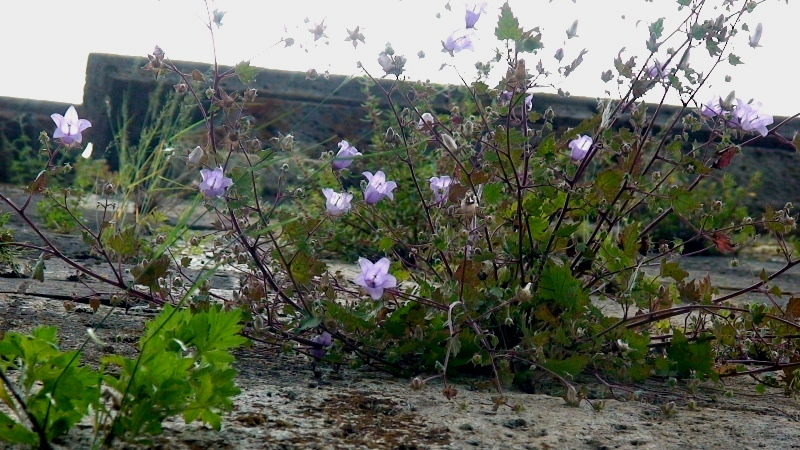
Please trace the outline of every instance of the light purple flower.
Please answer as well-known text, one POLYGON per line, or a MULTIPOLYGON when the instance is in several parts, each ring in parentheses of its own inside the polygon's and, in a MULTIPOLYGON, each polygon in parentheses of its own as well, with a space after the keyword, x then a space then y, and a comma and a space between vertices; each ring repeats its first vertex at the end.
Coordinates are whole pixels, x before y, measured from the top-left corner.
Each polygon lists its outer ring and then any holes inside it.
POLYGON ((722 114, 723 112, 722 100, 720 96, 716 95, 710 100, 701 107, 701 114, 706 117, 711 118, 715 117, 722 114))
POLYGON ((74 106, 70 106, 63 117, 61 114, 52 114, 51 117, 57 127, 53 134, 53 139, 60 139, 63 143, 68 145, 74 142, 81 144, 82 140, 82 131, 92 126, 88 120, 79 118, 74 106))
POLYGON ((430 187, 434 195, 434 204, 439 205, 443 204, 447 200, 449 193, 450 186, 452 185, 453 181, 451 177, 446 175, 439 177, 434 177, 430 178, 430 187))
POLYGON ((393 200, 393 195, 391 191, 398 185, 393 181, 387 181, 384 172, 378 170, 374 175, 369 171, 361 173, 368 179, 368 184, 364 192, 365 202, 371 205, 376 203, 385 197, 387 197, 391 200, 393 200))
POLYGON ((481 15, 485 12, 487 6, 487 2, 476 2, 471 4, 467 3, 465 18, 466 26, 467 29, 473 29, 476 23, 479 19, 481 15))
POLYGON ((332 345, 332 337, 330 333, 326 331, 317 336, 312 339, 312 342, 319 344, 322 348, 313 347, 309 352, 314 358, 320 359, 324 357, 325 353, 325 347, 328 347, 332 345))
POLYGON ((569 142, 569 147, 571 150, 570 158, 574 161, 581 161, 586 155, 589 151, 593 143, 593 139, 589 136, 585 135, 582 135, 575 139, 569 142))
POLYGON ((658 60, 655 60, 654 64, 647 69, 647 76, 654 78, 656 77, 661 78, 665 78, 668 74, 666 70, 666 64, 660 64, 658 60))
POLYGON ((384 289, 397 287, 397 282, 396 278, 388 273, 390 266, 390 261, 386 258, 382 258, 373 264, 372 262, 364 258, 359 258, 358 262, 362 271, 354 280, 356 284, 364 288, 373 300, 379 300, 383 294, 384 289))
POLYGON ((760 103, 752 104, 746 103, 737 98, 737 105, 733 111, 729 125, 737 127, 745 131, 756 131, 760 133, 762 137, 768 135, 767 125, 773 124, 773 116, 757 112, 761 105, 760 103))
POLYGON ((338 216, 348 212, 351 208, 350 200, 352 200, 353 194, 346 192, 338 193, 330 188, 324 188, 322 191, 326 198, 326 209, 328 214, 332 216, 338 216))
POLYGON ((206 196, 211 197, 220 197, 224 196, 227 188, 233 185, 232 179, 224 176, 222 167, 218 167, 213 170, 203 169, 201 171, 202 182, 199 187, 200 191, 206 196))
POLYGON ((456 53, 466 49, 473 50, 474 52, 474 45, 473 40, 474 34, 471 30, 461 29, 453 32, 449 35, 445 41, 442 41, 443 50, 441 51, 448 53, 452 56, 456 53))
POLYGON ((332 167, 336 170, 340 170, 349 166, 355 157, 362 155, 356 148, 351 146, 347 141, 343 140, 338 143, 339 150, 332 163, 332 167))
MULTIPOLYGON (((506 105, 510 103, 513 97, 513 92, 504 90, 499 94, 499 99, 501 104, 506 105)), ((525 111, 532 111, 532 104, 533 94, 530 94, 525 97, 524 101, 525 111)))

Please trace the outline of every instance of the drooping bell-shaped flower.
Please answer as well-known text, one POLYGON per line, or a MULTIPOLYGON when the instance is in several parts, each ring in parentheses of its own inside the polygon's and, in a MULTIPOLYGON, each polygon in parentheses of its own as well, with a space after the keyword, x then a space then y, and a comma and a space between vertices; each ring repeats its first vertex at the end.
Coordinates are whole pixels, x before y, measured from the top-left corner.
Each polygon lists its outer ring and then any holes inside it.
POLYGON ((593 143, 593 139, 589 136, 585 135, 582 135, 575 139, 569 142, 569 147, 571 151, 570 156, 571 160, 578 162, 582 160, 586 156, 590 149, 593 143))
POLYGON ((338 143, 339 150, 333 160, 332 167, 336 170, 340 170, 348 167, 356 156, 362 155, 356 148, 351 146, 347 141, 343 140, 338 143))

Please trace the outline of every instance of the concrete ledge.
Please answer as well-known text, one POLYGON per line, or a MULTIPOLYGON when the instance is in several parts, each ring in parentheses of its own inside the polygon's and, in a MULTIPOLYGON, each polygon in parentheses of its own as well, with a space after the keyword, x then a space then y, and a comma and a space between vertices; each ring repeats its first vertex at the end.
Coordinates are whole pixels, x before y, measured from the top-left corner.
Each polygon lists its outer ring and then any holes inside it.
MULTIPOLYGON (((334 150, 338 141, 344 138, 357 146, 366 147, 371 139, 372 125, 363 120, 368 111, 363 107, 366 89, 377 98, 379 106, 388 107, 388 102, 379 88, 361 78, 352 78, 335 75, 308 80, 305 73, 262 69, 251 87, 258 89, 259 96, 246 112, 257 120, 259 138, 265 141, 280 134, 293 133, 296 140, 313 149, 311 153, 317 155, 324 149, 334 150)), ((106 156, 112 166, 116 167, 116 153, 113 147, 116 121, 120 119, 124 103, 131 121, 127 137, 135 144, 152 93, 161 88, 166 94, 178 80, 174 74, 155 80, 153 73, 141 69, 148 62, 145 57, 98 54, 91 54, 88 59, 83 106, 76 105, 81 116, 92 121, 91 138, 99 155, 108 149, 106 156)), ((754 171, 763 171, 763 186, 757 190, 752 206, 757 210, 765 204, 781 206, 788 200, 800 205, 800 180, 796 175, 800 160, 795 149, 775 137, 769 136, 744 149, 730 167, 730 171, 740 183, 745 183, 754 171)), ((69 104, 10 98, 0 98, 0 130, 7 139, 0 140, 0 181, 8 181, 9 156, 14 154, 9 142, 24 134, 35 143, 40 131, 52 132, 51 113, 65 111, 69 104)), ((558 131, 565 131, 596 113, 597 99, 584 97, 562 97, 546 94, 535 94, 534 109, 540 112, 551 106, 556 115, 555 126, 558 131)), ((441 86, 428 101, 439 112, 446 111, 464 95, 451 86, 441 86)), ((655 120, 654 133, 666 126, 681 110, 675 106, 664 106, 655 120)), ((212 65, 193 62, 173 61, 185 74, 197 70, 206 75, 211 75, 212 65)), ((800 120, 794 119, 781 128, 781 134, 789 139, 800 131, 800 120)), ((235 76, 220 84, 226 92, 240 92, 245 88, 235 76)), ((708 130, 700 130, 689 137, 700 141, 708 137, 708 130)), ((402 108, 406 103, 399 92, 394 92, 393 101, 402 108)), ((380 82, 386 90, 392 84, 386 78, 380 82)), ((776 124, 782 121, 784 117, 775 117, 776 124)), ((624 125, 627 121, 623 118, 618 123, 624 125)), ((232 68, 221 67, 222 72, 232 68)), ((655 104, 648 111, 655 111, 655 104)))

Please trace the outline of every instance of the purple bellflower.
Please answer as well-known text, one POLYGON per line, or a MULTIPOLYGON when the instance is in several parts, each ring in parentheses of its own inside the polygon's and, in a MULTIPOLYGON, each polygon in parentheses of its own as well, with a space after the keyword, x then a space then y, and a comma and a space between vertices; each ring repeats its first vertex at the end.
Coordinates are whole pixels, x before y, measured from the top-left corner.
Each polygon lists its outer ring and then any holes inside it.
POLYGON ((353 194, 346 192, 338 193, 330 188, 324 188, 322 191, 326 198, 326 209, 328 214, 332 216, 339 216, 347 212, 351 209, 350 201, 352 200, 353 194))
POLYGON ((213 170, 203 169, 201 171, 202 182, 199 187, 200 191, 207 197, 221 197, 225 195, 227 188, 233 185, 232 179, 224 176, 222 167, 218 167, 213 170))
POLYGON ((312 339, 312 343, 313 342, 321 346, 321 348, 312 347, 309 353, 315 358, 320 359, 324 357, 325 353, 325 347, 328 347, 332 345, 332 337, 330 333, 325 331, 312 339))
POLYGON ((332 165, 335 170, 340 170, 348 167, 356 156, 362 155, 356 148, 351 146, 347 141, 343 140, 338 143, 339 150, 333 160, 332 165))
POLYGON ((485 12, 487 6, 487 2, 477 2, 470 4, 469 2, 466 6, 465 20, 467 29, 473 29, 476 23, 479 19, 481 15, 485 12))
POLYGON ((430 187, 434 195, 433 203, 437 205, 441 205, 445 203, 448 197, 450 188, 453 182, 452 178, 445 175, 440 177, 434 177, 430 178, 430 187))
POLYGON ((384 172, 378 170, 374 175, 369 171, 361 173, 367 178, 368 183, 364 193, 365 203, 372 205, 386 197, 393 201, 393 194, 391 191, 398 185, 393 181, 387 181, 384 172))
MULTIPOLYGON (((510 104, 513 97, 513 92, 511 91, 503 90, 499 96, 499 100, 501 104, 506 105, 510 104)), ((525 110, 529 112, 533 107, 532 103, 533 95, 532 93, 525 97, 524 102, 525 110)))
POLYGON ((590 149, 593 143, 593 139, 589 136, 585 135, 582 135, 575 139, 569 142, 569 147, 571 150, 570 157, 572 160, 577 162, 582 160, 586 156, 590 149))
POLYGON ((474 34, 471 30, 461 29, 453 32, 449 35, 445 41, 442 41, 443 50, 441 51, 448 53, 452 56, 456 53, 468 49, 474 51, 474 44, 473 42, 474 34))
POLYGON ((396 278, 388 273, 390 262, 387 258, 382 258, 374 263, 364 258, 359 258, 358 262, 362 271, 354 280, 356 284, 364 288, 373 300, 377 300, 381 298, 385 289, 389 288, 393 288, 397 286, 397 282, 396 278))
POLYGON ((69 145, 74 142, 80 144, 82 141, 82 132, 86 129, 92 126, 88 120, 79 118, 74 106, 70 106, 63 117, 61 114, 52 114, 51 117, 56 125, 56 129, 53 134, 53 139, 60 139, 64 144, 69 145))
POLYGON ((768 135, 767 125, 773 124, 773 117, 770 115, 759 113, 760 103, 752 104, 746 103, 737 98, 737 105, 734 109, 730 120, 729 125, 737 127, 745 131, 757 131, 762 137, 768 135))
POLYGON ((654 64, 648 68, 646 72, 649 77, 656 78, 665 78, 668 74, 666 70, 666 63, 662 64, 657 60, 655 60, 654 64))
POLYGON ((701 115, 706 116, 704 117, 712 118, 722 114, 723 110, 722 100, 719 95, 715 95, 715 96, 701 107, 701 115))

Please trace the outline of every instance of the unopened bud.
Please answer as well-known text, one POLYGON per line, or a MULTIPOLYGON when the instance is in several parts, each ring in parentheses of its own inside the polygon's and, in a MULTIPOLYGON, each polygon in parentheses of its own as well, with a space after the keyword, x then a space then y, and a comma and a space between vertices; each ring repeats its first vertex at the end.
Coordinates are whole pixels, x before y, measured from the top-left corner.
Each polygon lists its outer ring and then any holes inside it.
POLYGON ((158 245, 160 245, 166 242, 166 236, 163 234, 158 234, 155 240, 158 245))
POLYGON ((412 390, 419 390, 423 388, 425 384, 425 383, 421 378, 417 377, 416 377, 411 380, 410 386, 412 390))
POLYGON ((530 300, 532 296, 530 291, 531 287, 531 283, 528 283, 526 286, 519 288, 514 298, 520 303, 524 303, 530 300))
POLYGON ((254 101, 257 96, 258 92, 258 90, 254 88, 250 88, 245 91, 244 96, 245 101, 250 102, 254 101))
POLYGON ((474 131, 474 123, 471 121, 466 121, 462 126, 462 131, 465 136, 471 136, 474 131))
POLYGON ((215 90, 211 88, 208 88, 205 92, 206 97, 209 99, 213 98, 213 97, 215 94, 215 90))
POLYGON ((103 191, 105 195, 113 195, 115 191, 114 185, 111 183, 106 183, 104 186, 103 191))
POLYGON ((203 149, 199 146, 198 146, 190 152, 187 158, 187 165, 198 166, 202 164, 205 157, 205 153, 203 149))
POLYGON ((181 82, 173 86, 177 94, 184 94, 189 91, 188 90, 188 85, 185 83, 181 82))

